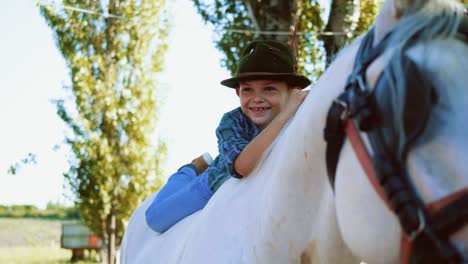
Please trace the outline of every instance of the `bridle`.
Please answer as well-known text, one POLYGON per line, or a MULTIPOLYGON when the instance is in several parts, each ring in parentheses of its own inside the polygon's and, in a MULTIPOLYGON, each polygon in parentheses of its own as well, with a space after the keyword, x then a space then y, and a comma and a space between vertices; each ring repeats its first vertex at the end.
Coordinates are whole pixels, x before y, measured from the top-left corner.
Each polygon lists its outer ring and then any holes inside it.
MULTIPOLYGON (((384 69, 372 91, 367 84, 365 76, 367 68, 387 48, 388 36, 375 47, 372 47, 373 29, 364 38, 357 53, 353 71, 348 78, 344 91, 334 101, 328 113, 324 136, 327 143, 326 156, 328 174, 332 188, 334 188, 335 175, 340 152, 346 136, 350 142, 355 153, 369 180, 380 197, 396 215, 402 228, 400 259, 400 263, 462 263, 468 261, 449 241, 449 237, 468 223, 468 187, 426 205, 419 196, 409 178, 406 163, 408 152, 425 129, 431 112, 432 106, 437 103, 438 97, 434 87, 422 77, 417 66, 410 58, 403 56, 403 70, 412 74, 405 84, 405 97, 404 110, 401 117, 403 124, 405 136, 403 144, 394 144, 399 135, 392 122, 396 117, 390 102, 391 95, 389 83, 397 77, 391 68, 384 69)), ((466 15, 459 30, 463 42, 467 43, 466 15)))

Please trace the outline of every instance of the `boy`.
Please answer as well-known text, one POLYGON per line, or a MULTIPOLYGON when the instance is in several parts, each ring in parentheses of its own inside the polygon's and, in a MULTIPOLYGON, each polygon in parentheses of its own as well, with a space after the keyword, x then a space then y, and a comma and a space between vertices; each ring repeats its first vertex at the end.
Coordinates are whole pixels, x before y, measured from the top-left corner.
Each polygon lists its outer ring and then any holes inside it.
POLYGON ((221 84, 230 88, 234 88, 240 100, 240 107, 224 114, 216 131, 218 142, 219 155, 213 160, 207 153, 195 159, 189 164, 182 166, 176 173, 171 176, 166 184, 160 191, 146 212, 146 221, 150 228, 157 232, 162 233, 182 219, 204 207, 217 189, 231 176, 238 178, 246 177, 252 172, 265 151, 275 139, 283 127, 294 114, 308 92, 300 90, 310 84, 309 78, 295 73, 295 59, 289 46, 279 42, 262 40, 250 43, 244 50, 238 63, 236 76, 222 81, 221 84))

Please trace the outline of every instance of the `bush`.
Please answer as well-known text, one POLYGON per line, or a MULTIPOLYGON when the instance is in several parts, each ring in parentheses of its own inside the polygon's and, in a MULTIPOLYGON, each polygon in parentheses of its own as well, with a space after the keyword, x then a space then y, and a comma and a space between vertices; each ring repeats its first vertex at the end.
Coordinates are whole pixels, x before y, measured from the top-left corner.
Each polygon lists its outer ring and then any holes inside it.
POLYGON ((80 219, 80 215, 78 209, 74 207, 68 207, 59 204, 49 203, 45 209, 41 210, 33 205, 14 205, 10 206, 0 205, 0 217, 17 218, 35 218, 46 219, 63 220, 67 220, 80 219))

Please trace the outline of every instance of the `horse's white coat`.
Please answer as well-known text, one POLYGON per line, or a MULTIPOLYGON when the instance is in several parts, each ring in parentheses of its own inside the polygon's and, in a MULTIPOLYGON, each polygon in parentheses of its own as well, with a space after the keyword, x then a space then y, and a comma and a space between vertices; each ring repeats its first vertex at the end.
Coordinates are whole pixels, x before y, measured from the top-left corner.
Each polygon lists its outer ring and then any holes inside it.
POLYGON ((333 194, 327 178, 324 159, 325 145, 322 139, 323 127, 328 107, 335 96, 339 94, 352 67, 356 47, 352 46, 337 59, 311 91, 293 119, 282 132, 263 161, 250 176, 242 180, 230 179, 217 192, 203 210, 185 219, 161 235, 154 233, 146 226, 144 213, 154 196, 148 198, 133 214, 127 227, 122 246, 122 263, 290 263, 300 263, 303 251, 309 246, 309 259, 316 263, 360 263, 351 254, 343 243, 337 226, 333 194))

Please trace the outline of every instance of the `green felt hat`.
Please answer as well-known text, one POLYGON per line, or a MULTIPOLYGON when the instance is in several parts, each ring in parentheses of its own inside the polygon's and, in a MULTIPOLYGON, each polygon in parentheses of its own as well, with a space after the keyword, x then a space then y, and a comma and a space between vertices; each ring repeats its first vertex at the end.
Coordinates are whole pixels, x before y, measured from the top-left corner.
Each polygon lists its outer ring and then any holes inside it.
POLYGON ((236 73, 234 77, 221 81, 222 85, 232 88, 237 88, 240 82, 244 81, 265 79, 268 80, 279 80, 284 81, 291 85, 305 88, 311 83, 309 79, 302 75, 298 75, 295 70, 295 61, 292 50, 288 45, 277 41, 265 40, 257 40, 249 44, 244 50, 238 63, 236 73))

